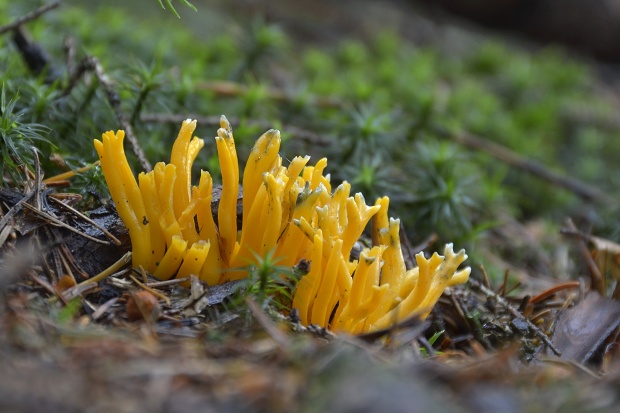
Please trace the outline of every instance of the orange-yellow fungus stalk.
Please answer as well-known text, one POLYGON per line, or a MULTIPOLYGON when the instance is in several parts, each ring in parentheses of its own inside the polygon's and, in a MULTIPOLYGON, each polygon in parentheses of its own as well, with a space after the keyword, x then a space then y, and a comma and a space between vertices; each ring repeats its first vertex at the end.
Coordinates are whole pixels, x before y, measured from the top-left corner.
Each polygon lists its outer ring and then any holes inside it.
POLYGON ((227 120, 224 117, 221 121, 221 127, 218 131, 218 135, 215 139, 221 168, 223 189, 221 195, 218 211, 218 223, 221 253, 225 261, 229 261, 234 250, 237 237, 237 212, 236 207, 238 195, 238 186, 239 180, 238 165, 238 161, 232 134, 232 130, 227 120))
POLYGON ((324 175, 328 160, 322 158, 314 165, 309 165, 309 157, 296 157, 285 167, 279 154, 281 141, 279 131, 269 130, 259 138, 251 151, 241 179, 232 128, 223 116, 215 139, 223 182, 216 215, 212 214, 213 184, 209 173, 202 171, 197 186, 192 187, 192 166, 205 142, 193 135, 197 122, 189 120, 184 122, 173 146, 169 164, 157 163, 153 171, 140 173, 137 183, 128 165, 123 148, 124 132, 106 132, 95 144, 112 197, 127 228, 132 242, 134 267, 142 266, 153 275, 162 279, 195 275, 210 285, 248 277, 248 268, 256 263, 257 258, 273 253, 280 265, 292 266, 304 259, 310 263, 309 272, 301 277, 293 293, 292 309, 297 309, 302 324, 316 324, 337 331, 359 333, 380 329, 413 316, 425 317, 447 287, 467 282, 470 268, 457 269, 467 257, 464 251, 454 252, 451 244, 446 245, 443 256, 434 254, 429 260, 421 253, 416 256, 417 267, 407 270, 400 245, 400 222, 388 216, 389 198, 381 198, 373 205, 368 205, 361 194, 350 195, 350 184, 343 182, 333 192, 329 175, 324 175), (370 222, 373 247, 362 250, 357 260, 350 257, 354 246, 370 222), (238 229, 237 206, 240 179, 243 183, 242 222, 238 229))

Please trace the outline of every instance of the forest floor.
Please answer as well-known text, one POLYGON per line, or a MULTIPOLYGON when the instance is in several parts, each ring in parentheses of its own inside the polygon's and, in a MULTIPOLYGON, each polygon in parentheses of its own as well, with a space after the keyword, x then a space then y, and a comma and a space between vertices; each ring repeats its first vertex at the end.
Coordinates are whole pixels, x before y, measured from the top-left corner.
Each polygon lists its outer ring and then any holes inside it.
MULTIPOLYGON (((102 270, 123 257, 128 248, 104 247, 71 231, 86 232, 107 239, 74 214, 58 207, 35 173, 21 190, 0 190, 1 212, 0 245, 3 249, 0 292, 0 412, 187 412, 191 411, 324 412, 437 412, 613 412, 620 403, 620 363, 617 357, 620 308, 615 292, 608 292, 587 246, 609 255, 604 261, 616 267, 620 247, 606 240, 582 236, 567 222, 565 231, 574 237, 542 234, 535 225, 509 222, 493 235, 523 245, 555 241, 569 245, 585 267, 583 279, 561 280, 527 272, 552 258, 530 257, 533 264, 516 269, 502 260, 493 264, 515 272, 521 289, 514 293, 515 277, 496 284, 484 277, 447 290, 427 320, 415 319, 381 332, 357 336, 337 335, 316 326, 303 327, 295 316, 258 305, 253 296, 240 293, 236 284, 207 288, 195 281, 190 290, 131 272, 122 266, 98 283, 49 282, 47 270, 66 258, 67 248, 79 266, 102 270), (154 289, 159 299, 154 302, 141 294, 154 289), (44 212, 51 211, 61 222, 53 221, 44 212)), ((218 2, 216 13, 227 13, 243 4, 247 14, 259 12, 280 24, 300 42, 327 44, 343 35, 371 37, 389 21, 396 31, 412 41, 457 51, 490 34, 417 15, 407 2, 337 2, 319 1, 306 9, 303 2, 232 2, 218 2)), ((128 236, 114 210, 104 208, 88 216, 124 242, 128 236)), ((178 8, 184 19, 189 11, 178 8)))

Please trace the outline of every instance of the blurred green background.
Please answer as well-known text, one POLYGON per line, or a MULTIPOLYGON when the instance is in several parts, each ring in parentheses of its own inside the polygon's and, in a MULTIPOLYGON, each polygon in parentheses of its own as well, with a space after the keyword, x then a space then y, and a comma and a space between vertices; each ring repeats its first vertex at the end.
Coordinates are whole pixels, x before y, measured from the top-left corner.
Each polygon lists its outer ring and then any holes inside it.
MULTIPOLYGON (((120 127, 97 79, 89 74, 68 90, 70 73, 84 56, 96 56, 119 90, 122 107, 151 163, 166 159, 182 118, 199 117, 197 134, 208 141, 196 165, 217 175, 217 158, 209 137, 215 136, 219 114, 231 119, 242 162, 257 136, 272 127, 282 130, 284 157, 309 154, 316 160, 326 156, 333 183, 347 180, 372 203, 377 196, 390 195, 393 215, 402 218, 412 245, 436 233, 441 241, 467 248, 474 264, 490 254, 536 271, 552 273, 557 231, 567 216, 574 216, 585 229, 615 238, 620 227, 616 201, 619 187, 620 125, 616 119, 618 100, 614 88, 600 76, 610 69, 560 47, 536 45, 510 35, 487 32, 453 20, 438 21, 408 2, 345 1, 341 2, 194 1, 197 13, 177 1, 173 3, 181 18, 161 8, 156 0, 90 2, 73 0, 24 27, 31 39, 46 51, 51 65, 44 74, 34 75, 27 69, 9 33, 2 35, 0 46, 0 81, 3 87, 2 117, 4 173, 16 178, 16 164, 32 162, 29 147, 34 142, 41 151, 47 177, 63 170, 49 155, 60 156, 71 169, 97 160, 91 141, 104 131, 120 127), (560 175, 584 182, 613 200, 604 202, 587 200, 483 152, 469 149, 448 138, 464 132, 500 145, 560 175), (76 56, 68 64, 64 45, 69 38, 76 56)), ((73 180, 72 190, 84 195, 83 208, 93 207, 108 194, 100 172, 95 169, 73 180)), ((1 25, 40 6, 41 1, 0 1, 1 25)))

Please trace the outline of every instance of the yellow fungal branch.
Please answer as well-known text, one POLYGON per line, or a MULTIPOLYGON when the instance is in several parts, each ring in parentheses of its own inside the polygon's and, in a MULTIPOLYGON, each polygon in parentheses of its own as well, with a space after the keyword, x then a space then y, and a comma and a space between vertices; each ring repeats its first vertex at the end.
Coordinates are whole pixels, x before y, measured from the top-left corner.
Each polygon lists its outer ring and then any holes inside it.
POLYGON ((324 174, 328 160, 322 159, 312 166, 309 157, 296 157, 285 167, 279 154, 281 141, 279 131, 269 130, 257 140, 246 163, 243 175, 243 214, 241 228, 237 228, 237 204, 240 176, 232 128, 223 115, 215 138, 223 183, 217 215, 214 219, 211 209, 213 182, 208 172, 202 171, 197 186, 192 186, 192 166, 205 141, 193 136, 197 121, 185 120, 173 146, 169 164, 157 163, 152 171, 139 173, 137 182, 128 165, 123 148, 124 131, 103 133, 102 139, 94 142, 108 186, 120 216, 129 230, 133 251, 133 266, 142 268, 159 278, 185 277, 193 273, 210 285, 247 277, 247 267, 255 262, 256 258, 274 252, 282 265, 293 266, 303 258, 311 262, 310 271, 298 282, 291 307, 298 309, 302 324, 316 324, 337 331, 359 333, 384 328, 414 315, 426 317, 446 288, 466 282, 470 273, 470 268, 458 269, 468 256, 462 250, 455 254, 451 243, 445 247, 443 256, 435 253, 428 259, 421 253, 416 256, 417 267, 408 270, 405 266, 399 239, 400 221, 388 217, 389 199, 385 196, 369 207, 361 194, 350 195, 350 184, 344 181, 333 192, 329 175, 324 174), (363 250, 358 260, 350 260, 351 251, 370 221, 373 248, 363 250))
POLYGON ((221 167, 223 191, 222 190, 218 211, 218 226, 219 230, 221 254, 225 261, 229 261, 234 249, 235 244, 237 237, 237 213, 236 207, 238 195, 239 174, 238 161, 232 133, 232 129, 227 119, 222 116, 220 123, 221 128, 217 132, 218 136, 215 138, 221 167))

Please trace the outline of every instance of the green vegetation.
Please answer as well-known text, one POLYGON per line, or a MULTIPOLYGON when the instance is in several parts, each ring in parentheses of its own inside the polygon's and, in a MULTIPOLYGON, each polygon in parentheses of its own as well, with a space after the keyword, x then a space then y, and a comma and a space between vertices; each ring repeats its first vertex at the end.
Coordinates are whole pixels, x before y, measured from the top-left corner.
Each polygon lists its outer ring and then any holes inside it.
MULTIPOLYGON (((172 0, 165 0, 166 4, 166 6, 163 4, 162 0, 158 0, 161 7, 164 9, 167 7, 178 17, 181 18, 172 4, 172 0)), ((190 3, 186 0, 180 0, 184 5, 194 10, 194 12, 198 10, 190 3)))
MULTIPOLYGON (((280 127, 291 151, 286 156, 308 153, 316 158, 326 156, 333 181, 348 180, 369 199, 386 194, 392 198, 393 213, 402 218, 413 242, 437 232, 441 240, 468 246, 504 214, 520 218, 550 217, 556 222, 568 214, 585 211, 575 196, 481 152, 473 152, 441 136, 438 127, 453 133, 466 131, 500 144, 559 173, 588 182, 609 194, 618 193, 618 129, 610 126, 613 104, 600 94, 589 70, 557 50, 547 49, 526 53, 490 41, 457 56, 411 44, 388 31, 367 42, 345 39, 329 48, 308 45, 292 48, 293 40, 282 30, 259 19, 218 28, 198 36, 196 27, 165 15, 146 17, 111 6, 64 6, 61 11, 49 13, 26 26, 33 40, 46 49, 53 67, 33 78, 7 34, 0 45, 0 82, 4 85, 2 105, 3 172, 15 180, 19 165, 31 163, 30 144, 40 149, 46 177, 63 170, 48 161, 50 153, 60 155, 71 169, 83 166, 97 159, 91 141, 105 131, 119 126, 98 79, 88 72, 72 86, 62 51, 63 38, 70 37, 75 41, 76 60, 73 67, 85 56, 96 56, 118 90, 122 108, 150 162, 164 159, 180 122, 167 122, 161 114, 176 114, 181 117, 226 115, 233 120, 240 152, 247 152, 256 134, 272 126, 280 127)), ((101 174, 96 171, 73 181, 73 192, 104 191, 101 174)), ((37 1, 0 2, 0 15, 17 16, 36 7, 37 1)), ((205 157, 195 163, 214 171, 214 146, 207 141, 205 157)), ((199 136, 213 136, 216 126, 199 122, 199 136)), ((613 220, 604 222, 608 228, 620 227, 613 220)), ((164 3, 176 13, 170 1, 164 3)))
POLYGON ((235 270, 246 270, 249 276, 241 281, 243 287, 237 300, 232 300, 240 302, 248 296, 254 297, 259 304, 264 308, 269 304, 274 304, 277 309, 282 310, 290 310, 293 298, 291 293, 301 277, 306 273, 295 267, 277 266, 279 259, 273 255, 275 251, 270 251, 263 257, 255 253, 256 263, 248 267, 242 267, 235 270))
POLYGON ((0 176, 4 176, 5 172, 14 182, 19 182, 22 178, 21 174, 25 165, 33 165, 34 159, 35 141, 40 141, 44 144, 51 144, 42 136, 48 132, 47 128, 43 125, 32 123, 22 123, 20 120, 24 114, 24 109, 16 111, 16 105, 20 96, 16 93, 12 98, 8 100, 3 87, 0 97, 0 120, 1 146, 0 151, 2 155, 2 160, 0 163, 0 176))
MULTIPOLYGON (((356 27, 331 32, 325 44, 305 32, 339 25, 327 17, 341 2, 321 2, 319 17, 302 16, 305 27, 274 25, 280 10, 271 2, 112 0, 101 2, 63 0, 61 6, 0 35, 0 360, 6 375, 0 375, 0 405, 25 411, 107 411, 139 411, 151 406, 182 412, 204 405, 215 411, 410 411, 480 411, 489 406, 515 411, 615 411, 618 404, 617 337, 620 260, 620 165, 620 123, 614 118, 619 105, 612 87, 603 83, 595 65, 553 48, 523 48, 510 41, 473 36, 473 41, 438 36, 419 46, 404 39, 398 25, 381 24, 385 31, 356 27), (333 242, 345 216, 328 204, 301 230, 311 235, 315 223, 325 224, 312 246, 269 230, 270 237, 301 250, 296 266, 269 247, 242 250, 254 259, 222 262, 242 249, 234 241, 238 215, 225 213, 212 224, 194 211, 217 213, 220 198, 225 212, 240 211, 245 203, 205 183, 192 200, 172 180, 188 177, 173 166, 165 178, 130 194, 144 212, 123 221, 113 206, 93 142, 108 130, 126 129, 125 152, 136 173, 159 161, 167 162, 182 121, 197 118, 197 133, 206 143, 192 166, 210 171, 216 183, 222 181, 214 137, 223 113, 231 123, 238 159, 245 160, 256 138, 270 128, 281 129, 283 166, 298 155, 327 159, 333 188, 344 179, 372 205, 377 197, 389 196, 389 214, 401 220, 402 227, 382 216, 372 220, 360 240, 341 258, 344 241, 333 242), (144 268, 129 268, 131 240, 145 241, 144 234, 167 238, 157 246, 159 269, 168 254, 172 275, 182 264, 195 263, 183 278, 155 280, 144 268), (446 289, 443 257, 426 259, 449 243, 466 250, 473 275, 446 289), (337 330, 341 317, 367 317, 385 309, 380 327, 358 335, 359 329, 337 330), (191 232, 203 254, 202 267, 192 261, 186 247, 173 248, 167 239, 191 232), (209 285, 192 276, 197 268, 219 282, 247 273, 246 279, 209 285), (437 300, 402 315, 399 306, 425 296, 437 300), (81 169, 79 175, 38 185, 34 179, 81 169), (49 64, 31 70, 23 57, 25 50, 49 64), (226 251, 205 268, 207 249, 226 251), (178 216, 175 195, 182 195, 185 213, 178 216), (409 269, 402 283, 389 275, 409 269), (129 236, 127 227, 149 230, 129 236), (579 235, 564 218, 573 216, 579 235), (214 236, 198 240, 206 228, 214 236), (397 228, 403 256, 396 250, 397 228), (585 239, 588 248, 573 248, 585 239)), ((273 223, 280 232, 296 215, 280 217, 273 205, 294 205, 272 187, 242 225, 273 223)), ((48 0, 0 1, 0 27, 35 10, 48 0)), ((307 186, 296 199, 299 207, 325 194, 307 186)), ((117 182, 126 199, 126 173, 117 182)), ((375 7, 409 2, 365 2, 375 7)), ((180 146, 184 163, 194 151, 180 146)), ((360 14, 349 8, 341 22, 360 14)), ((145 247, 143 255, 152 258, 157 251, 145 247)))

